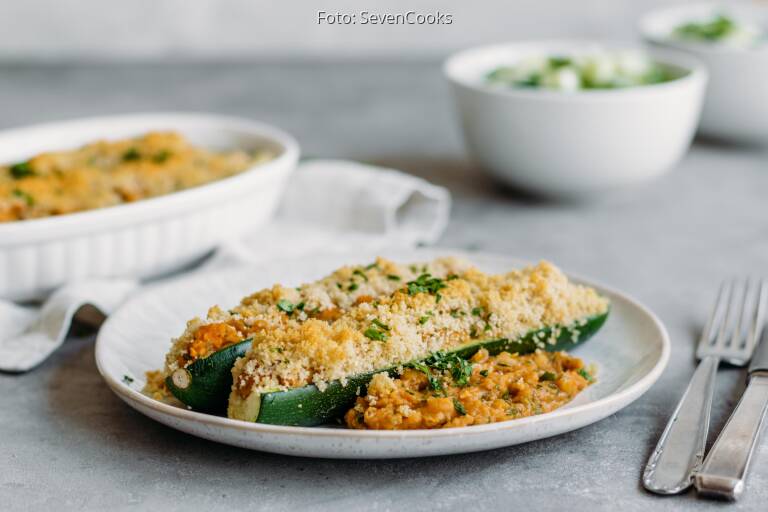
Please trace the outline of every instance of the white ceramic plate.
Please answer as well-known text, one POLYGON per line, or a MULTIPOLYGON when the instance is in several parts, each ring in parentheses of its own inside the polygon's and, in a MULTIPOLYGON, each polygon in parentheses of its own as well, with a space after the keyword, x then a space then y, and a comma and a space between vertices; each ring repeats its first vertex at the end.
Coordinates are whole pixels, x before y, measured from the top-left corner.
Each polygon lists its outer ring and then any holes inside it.
POLYGON ((270 219, 298 158, 298 145, 291 136, 273 127, 245 119, 206 114, 178 113, 120 115, 58 122, 15 129, 0 132, 0 162, 20 161, 40 152, 78 147, 99 139, 116 139, 134 136, 155 130, 172 130, 180 132, 194 144, 213 149, 271 149, 276 156, 273 160, 259 164, 237 175, 178 192, 127 204, 51 217, 14 222, 0 223, 0 297, 15 300, 38 299, 67 282, 94 277, 147 277, 165 274, 197 260, 227 239, 239 237, 246 231, 262 225, 270 219))
MULTIPOLYGON (((133 298, 104 324, 97 339, 96 362, 105 381, 121 399, 140 412, 173 428, 207 439, 246 448, 299 456, 339 458, 393 458, 453 454, 497 448, 549 437, 577 429, 600 420, 627 406, 641 395, 658 379, 668 360, 670 348, 666 330, 654 314, 623 293, 589 283, 612 300, 612 311, 604 328, 591 340, 573 352, 598 368, 598 381, 566 406, 554 412, 532 417, 485 425, 441 430, 399 431, 363 431, 329 427, 293 427, 256 424, 209 415, 158 402, 140 393, 145 381, 143 372, 161 367, 171 339, 181 333, 187 320, 195 316, 203 316, 210 305, 234 305, 245 295, 278 282, 289 285, 314 280, 345 264, 371 262, 372 254, 349 254, 289 261, 189 277, 155 287, 133 298), (122 378, 127 375, 135 380, 128 384, 122 378)), ((475 253, 464 255, 484 271, 499 273, 523 266, 522 262, 506 257, 475 253)), ((425 261, 441 255, 462 254, 453 251, 413 250, 388 253, 383 255, 402 262, 425 261)))

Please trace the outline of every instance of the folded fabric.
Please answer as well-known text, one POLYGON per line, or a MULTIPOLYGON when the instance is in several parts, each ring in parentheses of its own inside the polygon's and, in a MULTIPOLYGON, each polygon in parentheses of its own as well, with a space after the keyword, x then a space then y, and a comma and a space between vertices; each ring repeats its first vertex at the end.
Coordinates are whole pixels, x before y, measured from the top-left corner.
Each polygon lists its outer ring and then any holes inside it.
MULTIPOLYGON (((221 246, 207 262, 191 272, 201 272, 230 265, 262 262, 277 258, 296 257, 312 253, 392 247, 434 243, 446 228, 450 208, 450 197, 447 190, 401 172, 348 161, 334 160, 314 160, 301 163, 292 178, 273 222, 238 241, 221 246)), ((55 291, 40 307, 21 306, 7 301, 0 301, 0 371, 25 372, 40 364, 63 343, 74 318, 96 324, 120 305, 131 294, 140 289, 141 284, 134 279, 89 279, 68 284, 55 291)))

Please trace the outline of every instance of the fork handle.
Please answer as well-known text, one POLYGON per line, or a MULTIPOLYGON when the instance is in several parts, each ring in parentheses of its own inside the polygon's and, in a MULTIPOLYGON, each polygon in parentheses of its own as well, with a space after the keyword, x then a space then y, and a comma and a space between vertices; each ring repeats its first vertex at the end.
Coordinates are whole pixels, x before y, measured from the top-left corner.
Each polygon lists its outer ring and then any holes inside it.
POLYGON ((700 467, 704 454, 709 424, 716 372, 719 365, 719 357, 708 356, 701 360, 687 388, 665 428, 646 466, 643 477, 643 484, 646 489, 657 494, 678 494, 692 486, 692 474, 700 467))
POLYGON ((704 495, 732 500, 737 500, 744 488, 750 460, 755 450, 768 403, 768 372, 754 372, 750 378, 747 387, 738 404, 712 448, 701 469, 695 476, 695 485, 698 491, 704 495))

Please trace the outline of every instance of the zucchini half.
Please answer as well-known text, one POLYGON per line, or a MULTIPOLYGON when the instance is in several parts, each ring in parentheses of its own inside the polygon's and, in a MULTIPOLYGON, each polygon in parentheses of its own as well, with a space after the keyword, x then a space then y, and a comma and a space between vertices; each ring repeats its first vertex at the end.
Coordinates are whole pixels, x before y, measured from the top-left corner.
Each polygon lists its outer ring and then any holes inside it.
POLYGON ((206 412, 219 413, 226 413, 226 405, 232 385, 232 376, 231 371, 237 358, 244 356, 253 341, 249 338, 219 350, 204 358, 198 359, 185 368, 176 369, 166 380, 166 385, 173 395, 182 402, 193 409, 206 412))
MULTIPOLYGON (((343 383, 338 380, 328 383, 326 390, 320 391, 314 384, 284 391, 267 392, 263 394, 253 393, 244 399, 233 392, 229 401, 228 416, 235 419, 268 424, 299 426, 313 426, 327 423, 342 416, 353 404, 356 397, 365 393, 365 388, 375 374, 386 371, 392 376, 396 375, 399 368, 408 364, 402 364, 350 377, 343 383)), ((506 351, 511 353, 528 354, 540 347, 542 340, 549 340, 555 328, 545 327, 538 330, 532 331, 519 338, 512 340, 506 338, 474 342, 446 352, 456 354, 462 358, 469 358, 482 348, 486 349, 492 355, 506 351)), ((548 351, 557 351, 570 349, 584 342, 600 329, 607 319, 609 310, 604 313, 589 317, 582 322, 566 327, 559 327, 559 333, 554 343, 544 343, 544 349, 548 351)), ((412 363, 424 361, 429 357, 412 363)))

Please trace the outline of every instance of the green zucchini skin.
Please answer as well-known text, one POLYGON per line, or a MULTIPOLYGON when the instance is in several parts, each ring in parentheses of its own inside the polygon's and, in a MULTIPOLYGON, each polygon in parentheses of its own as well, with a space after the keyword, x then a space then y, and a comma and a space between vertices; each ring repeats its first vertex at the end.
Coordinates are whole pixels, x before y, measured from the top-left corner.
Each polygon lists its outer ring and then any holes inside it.
POLYGON ((235 361, 249 350, 252 341, 250 338, 219 350, 204 358, 197 360, 184 369, 188 372, 190 379, 189 387, 181 388, 174 383, 172 376, 166 378, 166 385, 173 395, 182 402, 193 409, 206 412, 219 413, 226 411, 226 406, 232 385, 232 376, 231 371, 235 361))
MULTIPOLYGON (((313 426, 328 423, 342 416, 353 404, 357 396, 364 394, 366 386, 375 374, 387 370, 393 377, 397 372, 398 366, 350 377, 343 385, 341 381, 333 381, 321 392, 314 384, 291 390, 265 393, 261 397, 261 401, 256 422, 268 424, 298 426, 313 426)), ((516 340, 502 339, 475 342, 450 351, 464 358, 469 358, 483 347, 492 355, 505 352, 525 354, 533 352, 539 347, 549 351, 558 351, 571 349, 585 342, 601 328, 607 319, 609 311, 604 313, 587 318, 583 325, 562 327, 554 343, 548 343, 553 331, 552 326, 529 332, 516 340)))

